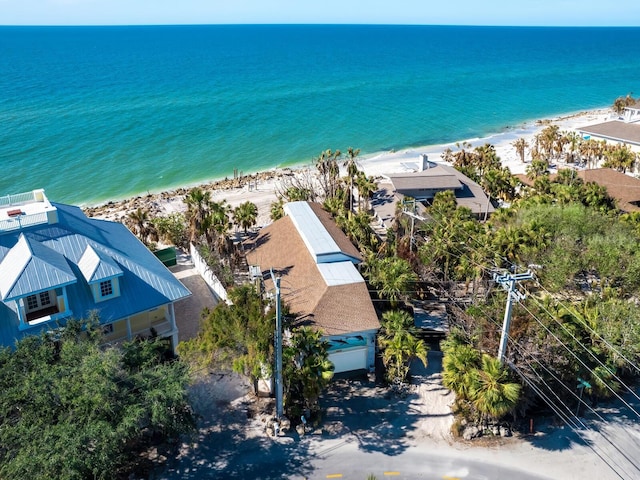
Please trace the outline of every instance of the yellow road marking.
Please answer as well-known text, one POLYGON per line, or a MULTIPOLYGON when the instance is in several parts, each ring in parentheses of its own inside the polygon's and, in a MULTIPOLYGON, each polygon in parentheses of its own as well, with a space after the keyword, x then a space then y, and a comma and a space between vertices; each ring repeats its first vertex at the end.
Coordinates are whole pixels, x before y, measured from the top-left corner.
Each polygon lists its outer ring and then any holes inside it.
POLYGON ((383 475, 388 476, 399 476, 400 474, 400 472, 394 471, 386 471, 388 472, 384 472, 383 475))
POLYGON ((343 476, 342 474, 338 473, 336 474, 330 474, 326 475, 326 478, 342 478, 343 476))
POLYGON ((461 480, 457 477, 453 477, 449 476, 444 475, 446 476, 441 477, 445 480, 461 480))

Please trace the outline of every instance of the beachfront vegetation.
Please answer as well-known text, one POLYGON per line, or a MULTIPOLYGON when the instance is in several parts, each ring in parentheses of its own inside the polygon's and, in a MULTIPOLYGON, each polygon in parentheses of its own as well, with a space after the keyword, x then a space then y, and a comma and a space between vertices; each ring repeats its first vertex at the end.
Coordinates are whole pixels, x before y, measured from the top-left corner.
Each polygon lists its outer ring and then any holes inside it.
MULTIPOLYGON (((271 301, 266 300, 251 284, 244 284, 228 290, 228 295, 232 304, 220 303, 213 310, 204 312, 202 326, 196 338, 179 343, 178 350, 182 358, 197 371, 211 369, 223 370, 230 369, 250 378, 256 390, 259 379, 270 380, 274 374, 274 340, 275 308, 271 301)), ((328 359, 328 343, 322 339, 322 333, 306 328, 295 328, 284 342, 283 351, 283 378, 285 415, 298 420, 304 411, 317 414, 319 396, 333 376, 333 365, 328 359)), ((286 304, 283 308, 283 327, 288 328, 286 304)))
MULTIPOLYGON (((177 360, 165 360, 166 345, 159 340, 143 340, 126 343, 120 348, 101 346, 101 334, 96 320, 86 322, 69 321, 64 329, 23 338, 12 348, 0 349, 0 476, 4 479, 47 479, 54 478, 77 479, 93 478, 98 479, 125 478, 141 461, 141 454, 150 446, 192 431, 194 423, 186 392, 188 373, 185 364, 177 360)), ((136 477, 145 476, 143 472, 137 472, 136 477)))
POLYGON ((491 421, 496 421, 514 409, 520 397, 521 387, 518 383, 514 381, 507 368, 497 359, 485 353, 481 353, 472 345, 465 342, 464 337, 459 331, 454 330, 446 341, 442 341, 443 361, 443 385, 456 393, 456 401, 455 412, 465 412, 466 416, 474 418, 481 424, 486 424, 491 421))
MULTIPOLYGON (((582 181, 573 169, 562 169, 553 177, 548 174, 551 165, 562 161, 586 166, 605 165, 623 172, 634 169, 637 156, 624 146, 612 146, 562 131, 549 124, 530 142, 516 141, 513 145, 526 167, 532 185, 520 184, 501 163, 493 146, 485 145, 473 148, 465 142, 444 153, 443 158, 481 185, 495 205, 504 202, 490 218, 476 218, 468 209, 458 207, 453 192, 440 192, 426 208, 430 221, 423 222, 403 213, 407 205, 400 209, 394 226, 381 237, 374 232, 368 202, 376 183, 357 169, 357 150, 348 149, 346 158, 339 151, 325 150, 314 161, 315 170, 284 183, 279 202, 272 204, 272 219, 281 218, 283 201, 320 200, 366 259, 363 272, 371 287, 383 320, 380 343, 389 381, 406 380, 410 358, 421 358, 423 352, 409 328, 403 333, 391 334, 393 321, 385 327, 386 317, 399 308, 410 312, 410 300, 434 290, 449 298, 450 323, 460 328, 457 346, 445 354, 444 376, 446 384, 458 394, 460 411, 479 423, 497 422, 509 413, 522 414, 540 403, 530 382, 541 382, 552 387, 561 400, 574 409, 576 377, 586 379, 593 386, 584 392, 591 399, 609 397, 618 392, 626 381, 639 373, 623 360, 640 361, 640 332, 635 313, 629 313, 633 301, 640 296, 639 216, 620 215, 604 187, 582 181), (513 308, 512 337, 507 349, 508 366, 495 360, 506 294, 491 279, 494 271, 521 271, 526 265, 535 265, 536 281, 524 284, 528 298, 513 308), (564 348, 585 350, 586 361, 579 362, 564 348), (341 178, 339 165, 346 167, 346 176, 341 178), (544 370, 532 361, 544 361, 544 370), (621 319, 630 318, 630 327, 621 319)), ((195 232, 199 216, 194 213, 191 223, 195 232)))
POLYGON ((165 216, 159 216, 152 219, 152 222, 156 229, 158 234, 159 240, 166 244, 173 245, 180 247, 184 247, 188 245, 188 231, 186 218, 184 214, 179 212, 175 212, 165 216))
POLYGON ((627 107, 635 105, 638 101, 631 96, 631 94, 626 94, 628 95, 616 98, 612 106, 613 111, 618 114, 621 114, 624 110, 627 107))
POLYGON ((229 290, 228 295, 232 305, 222 302, 210 311, 205 310, 200 330, 196 338, 178 344, 178 351, 181 356, 197 369, 212 367, 231 369, 248 377, 255 383, 259 379, 268 377, 272 374, 274 318, 275 312, 250 283, 229 290))
MULTIPOLYGON (((640 297, 640 255, 637 214, 620 215, 604 188, 592 183, 585 184, 572 170, 561 170, 552 181, 546 173, 539 174, 533 186, 524 188, 509 208, 500 209, 485 223, 476 221, 466 209, 455 206, 449 193, 438 194, 429 209, 432 220, 419 228, 423 242, 419 249, 425 279, 437 285, 453 302, 450 307, 451 323, 460 327, 444 344, 443 376, 445 385, 456 392, 461 413, 480 420, 481 408, 473 404, 473 381, 480 377, 471 375, 469 368, 490 367, 483 355, 496 355, 506 294, 491 281, 492 271, 523 271, 527 265, 535 265, 536 282, 524 282, 521 289, 528 297, 515 306, 507 352, 510 367, 522 385, 519 402, 514 388, 505 389, 504 411, 523 412, 541 402, 535 391, 552 392, 569 410, 575 409, 577 377, 585 380, 592 386, 584 392, 591 401, 613 397, 624 390, 623 385, 637 378, 640 358, 640 330, 634 301, 640 297), (470 281, 475 287, 468 291, 470 281)), ((500 411, 487 408, 484 419, 500 417, 500 411)))
POLYGON ((322 333, 307 327, 301 327, 293 331, 283 350, 283 389, 285 410, 289 418, 298 420, 304 413, 308 419, 317 418, 319 410, 318 400, 323 390, 327 387, 333 376, 334 366, 328 357, 329 343, 322 338, 322 333))
POLYGON ((417 338, 417 330, 414 325, 413 315, 401 310, 388 310, 382 315, 381 328, 379 335, 379 344, 382 351, 382 359, 386 369, 386 377, 390 384, 398 384, 408 382, 410 366, 413 360, 419 359, 426 368, 428 348, 424 341, 417 338))
POLYGON ((254 226, 256 223, 258 214, 258 210, 257 205, 252 202, 248 201, 242 203, 233 210, 233 216, 235 224, 239 227, 243 229, 245 234, 247 233, 247 229, 254 226))
POLYGON ((125 218, 125 223, 128 227, 145 245, 149 246, 151 242, 155 242, 159 240, 158 232, 148 211, 138 207, 136 210, 130 212, 125 218))

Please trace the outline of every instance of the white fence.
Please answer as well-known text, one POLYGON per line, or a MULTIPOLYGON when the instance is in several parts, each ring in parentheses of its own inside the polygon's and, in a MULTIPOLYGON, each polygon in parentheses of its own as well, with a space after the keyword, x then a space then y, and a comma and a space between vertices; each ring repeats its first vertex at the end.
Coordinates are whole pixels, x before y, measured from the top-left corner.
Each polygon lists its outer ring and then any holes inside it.
POLYGON ((209 267, 200 255, 195 247, 191 242, 190 247, 190 254, 195 268, 215 294, 222 300, 228 304, 232 304, 228 298, 226 290, 219 280, 213 273, 209 267))

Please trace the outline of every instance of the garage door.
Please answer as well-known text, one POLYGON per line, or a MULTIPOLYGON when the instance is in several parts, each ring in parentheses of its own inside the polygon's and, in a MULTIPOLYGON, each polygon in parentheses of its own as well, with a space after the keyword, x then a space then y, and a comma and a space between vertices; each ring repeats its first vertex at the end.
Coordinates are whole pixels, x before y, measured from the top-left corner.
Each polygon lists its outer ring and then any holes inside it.
POLYGON ((336 351, 329 352, 329 360, 332 361, 335 367, 334 373, 348 372, 354 370, 367 370, 367 346, 336 351))

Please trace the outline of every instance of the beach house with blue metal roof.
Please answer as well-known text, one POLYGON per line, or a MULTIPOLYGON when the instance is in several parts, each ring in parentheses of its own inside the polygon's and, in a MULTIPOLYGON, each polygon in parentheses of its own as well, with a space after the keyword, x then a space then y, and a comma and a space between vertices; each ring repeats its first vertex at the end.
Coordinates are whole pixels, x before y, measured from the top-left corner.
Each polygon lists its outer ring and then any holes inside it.
POLYGON ((50 202, 42 189, 26 193, 0 197, 0 345, 11 346, 21 337, 61 326, 70 318, 86 318, 93 312, 97 313, 104 330, 106 342, 116 342, 154 334, 170 340, 173 348, 177 345, 177 329, 173 304, 191 294, 154 255, 121 223, 89 218, 78 207, 50 202))

